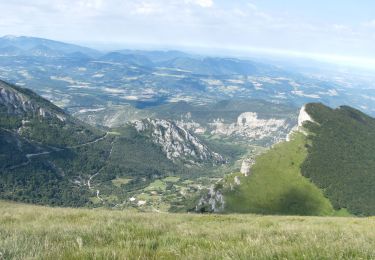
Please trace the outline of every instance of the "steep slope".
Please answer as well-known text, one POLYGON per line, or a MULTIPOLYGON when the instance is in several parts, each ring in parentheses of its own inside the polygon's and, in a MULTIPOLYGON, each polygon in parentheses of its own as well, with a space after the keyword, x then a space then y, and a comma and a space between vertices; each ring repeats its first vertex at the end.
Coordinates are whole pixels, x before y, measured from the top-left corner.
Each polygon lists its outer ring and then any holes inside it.
POLYGON ((285 139, 287 135, 297 122, 298 111, 294 107, 275 104, 261 100, 247 99, 235 99, 231 100, 223 100, 216 103, 204 105, 196 105, 182 101, 179 102, 166 104, 145 109, 137 109, 131 106, 113 106, 106 108, 90 110, 75 113, 74 115, 86 122, 89 122, 94 125, 103 125, 109 127, 117 127, 125 125, 129 121, 139 120, 147 118, 155 118, 169 120, 173 120, 179 127, 184 128, 201 137, 203 135, 212 139, 228 139, 229 143, 239 142, 255 144, 255 145, 268 146, 285 139))
POLYGON ((224 205, 223 210, 226 212, 256 213, 267 214, 286 214, 309 215, 328 215, 333 214, 333 209, 331 203, 324 196, 322 191, 320 190, 306 178, 301 175, 300 168, 307 155, 306 143, 306 139, 303 134, 299 133, 293 136, 291 141, 278 144, 273 147, 268 151, 257 158, 255 163, 252 167, 248 177, 241 174, 235 174, 227 177, 222 183, 221 191, 224 196, 224 205))
POLYGON ((375 214, 375 153, 375 120, 361 112, 346 106, 332 109, 319 103, 312 103, 303 107, 300 112, 297 131, 289 137, 290 141, 277 144, 268 151, 256 158, 255 164, 248 163, 243 167, 245 176, 241 174, 233 174, 226 178, 219 186, 215 192, 201 201, 198 209, 208 209, 213 206, 209 202, 210 198, 215 200, 218 194, 224 194, 225 211, 234 212, 243 212, 297 214, 333 214, 333 209, 340 210, 340 214, 373 215, 375 214))
POLYGON ((178 126, 176 123, 167 120, 151 119, 146 119, 134 122, 133 124, 137 131, 150 137, 154 143, 160 145, 168 158, 174 161, 181 161, 185 163, 194 165, 204 163, 220 164, 225 163, 225 159, 219 154, 212 151, 195 136, 187 130, 178 126))
POLYGON ((343 106, 336 109, 332 109, 321 104, 307 104, 306 111, 311 117, 315 123, 308 121, 303 125, 310 132, 309 139, 311 144, 308 148, 308 156, 302 167, 302 173, 312 181, 325 192, 326 196, 330 199, 335 208, 346 208, 352 213, 359 215, 375 215, 375 119, 357 110, 347 106, 343 106))
POLYGON ((159 205, 166 211, 175 200, 182 201, 187 197, 194 196, 197 189, 209 181, 203 178, 211 173, 214 168, 225 162, 222 156, 214 152, 195 136, 172 122, 160 120, 147 120, 104 132, 89 126, 75 119, 61 109, 27 89, 0 82, 0 198, 42 204, 71 206, 104 205, 120 207, 139 207, 153 210, 155 205, 159 205), (194 182, 201 177, 201 181, 194 182))
POLYGON ((0 190, 0 197, 8 199, 37 203, 78 206, 87 203, 87 190, 81 189, 71 184, 73 176, 68 173, 69 167, 57 165, 55 159, 70 154, 69 160, 73 161, 84 156, 80 154, 70 153, 79 148, 103 139, 105 133, 88 126, 72 117, 56 106, 29 90, 0 81, 0 190))
POLYGON ((61 109, 27 89, 21 88, 14 85, 10 85, 0 80, 0 127, 18 134, 23 137, 28 138, 46 145, 56 146, 60 147, 77 145, 94 140, 104 134, 86 125, 67 114, 61 109))

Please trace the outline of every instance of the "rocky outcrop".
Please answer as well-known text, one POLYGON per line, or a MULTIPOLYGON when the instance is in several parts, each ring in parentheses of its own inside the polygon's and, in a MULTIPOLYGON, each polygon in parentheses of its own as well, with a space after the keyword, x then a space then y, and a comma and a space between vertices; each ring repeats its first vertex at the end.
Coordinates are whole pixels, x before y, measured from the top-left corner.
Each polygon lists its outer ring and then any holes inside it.
POLYGON ((196 213, 197 212, 210 212, 219 213, 224 211, 225 205, 224 197, 220 190, 216 190, 213 186, 208 191, 198 202, 195 208, 196 213))
POLYGON ((284 132, 289 126, 285 120, 272 118, 268 119, 259 119, 256 113, 252 112, 244 112, 237 118, 237 122, 229 124, 225 123, 224 120, 220 119, 215 120, 214 122, 210 124, 213 128, 212 133, 221 135, 230 136, 239 136, 257 140, 265 138, 274 135, 280 131, 284 132))
POLYGON ((50 111, 45 107, 43 107, 29 97, 25 94, 16 90, 15 88, 11 88, 6 84, 0 81, 0 106, 5 107, 7 113, 10 114, 22 115, 26 114, 35 116, 48 117, 55 117, 62 121, 63 121, 67 118, 62 113, 58 113, 50 111))
POLYGON ((219 118, 210 123, 211 133, 219 135, 228 136, 244 139, 255 142, 265 142, 269 145, 271 145, 285 139, 286 135, 290 130, 292 126, 287 120, 282 119, 270 118, 266 119, 258 118, 257 113, 253 112, 246 112, 239 115, 236 122, 232 123, 227 123, 222 119, 219 118))
POLYGON ((316 123, 307 112, 306 110, 306 106, 305 105, 301 107, 298 118, 298 124, 291 129, 286 138, 286 141, 290 141, 291 136, 296 132, 300 132, 306 135, 308 134, 304 128, 303 126, 305 122, 311 122, 316 123))
POLYGON ((211 150, 208 146, 204 144, 194 135, 187 130, 178 126, 177 124, 169 120, 153 119, 143 119, 145 120, 136 121, 132 123, 136 130, 140 133, 142 133, 150 137, 153 142, 161 146, 162 149, 170 160, 177 161, 181 161, 187 164, 196 165, 208 163, 213 164, 222 164, 226 162, 225 158, 219 154, 211 150))
POLYGON ((315 121, 311 118, 311 116, 306 112, 306 108, 304 105, 300 110, 298 118, 298 127, 302 127, 304 122, 308 121, 313 122, 315 121))
POLYGON ((214 135, 233 137, 240 140, 244 140, 268 146, 286 139, 287 135, 295 124, 296 123, 293 119, 287 118, 283 119, 271 118, 259 118, 257 113, 253 112, 244 112, 238 116, 235 120, 231 121, 225 120, 222 118, 211 119, 205 123, 199 123, 192 120, 189 114, 177 121, 176 122, 179 126, 189 130, 197 134, 201 134, 208 133, 214 135))
POLYGON ((243 160, 240 171, 243 175, 247 176, 251 175, 251 168, 254 163, 254 160, 250 158, 243 160))

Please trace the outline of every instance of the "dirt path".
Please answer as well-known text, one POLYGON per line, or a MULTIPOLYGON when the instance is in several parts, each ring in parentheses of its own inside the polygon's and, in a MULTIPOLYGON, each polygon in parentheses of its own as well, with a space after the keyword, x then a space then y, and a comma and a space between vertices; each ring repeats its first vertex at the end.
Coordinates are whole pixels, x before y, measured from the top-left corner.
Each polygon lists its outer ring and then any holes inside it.
MULTIPOLYGON (((107 164, 112 154, 114 146, 114 141, 112 141, 111 145, 111 149, 109 154, 104 165, 94 174, 91 176, 90 177, 88 181, 87 180, 87 185, 90 190, 94 189, 93 188, 93 186, 91 184, 92 179, 96 177, 96 176, 100 174, 100 173, 104 168, 107 164)), ((101 191, 97 189, 96 192, 96 197, 103 202, 104 200, 99 196, 100 192, 101 191)))

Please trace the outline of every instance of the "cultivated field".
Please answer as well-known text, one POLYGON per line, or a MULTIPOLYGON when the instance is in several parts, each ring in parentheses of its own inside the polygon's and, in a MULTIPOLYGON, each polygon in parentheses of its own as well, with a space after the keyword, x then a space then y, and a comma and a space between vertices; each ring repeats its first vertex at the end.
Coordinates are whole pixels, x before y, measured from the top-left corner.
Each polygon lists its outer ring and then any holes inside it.
POLYGON ((243 215, 206 215, 155 213, 140 213, 128 211, 113 211, 105 209, 83 209, 51 208, 0 201, 0 259, 375 259, 375 218, 312 217, 243 215))

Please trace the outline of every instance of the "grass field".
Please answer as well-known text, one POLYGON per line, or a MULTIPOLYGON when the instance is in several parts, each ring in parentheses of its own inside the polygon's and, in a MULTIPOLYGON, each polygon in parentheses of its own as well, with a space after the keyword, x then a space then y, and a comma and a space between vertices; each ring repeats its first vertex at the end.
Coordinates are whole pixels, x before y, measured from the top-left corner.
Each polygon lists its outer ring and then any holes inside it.
POLYGON ((208 215, 153 213, 140 213, 129 211, 114 211, 103 209, 83 209, 51 208, 0 201, 0 259, 375 259, 375 218, 304 217, 284 216, 236 215, 208 215))
POLYGON ((226 212, 233 212, 267 214, 315 215, 322 216, 336 214, 329 200, 325 198, 323 192, 319 189, 308 179, 302 176, 300 167, 307 155, 307 150, 305 146, 307 142, 306 137, 301 133, 295 133, 290 142, 283 142, 273 146, 271 149, 257 157, 257 159, 251 170, 251 176, 246 177, 241 174, 237 174, 240 181, 241 185, 234 185, 233 179, 235 175, 229 176, 225 183, 226 189, 224 192, 226 204, 226 212))

